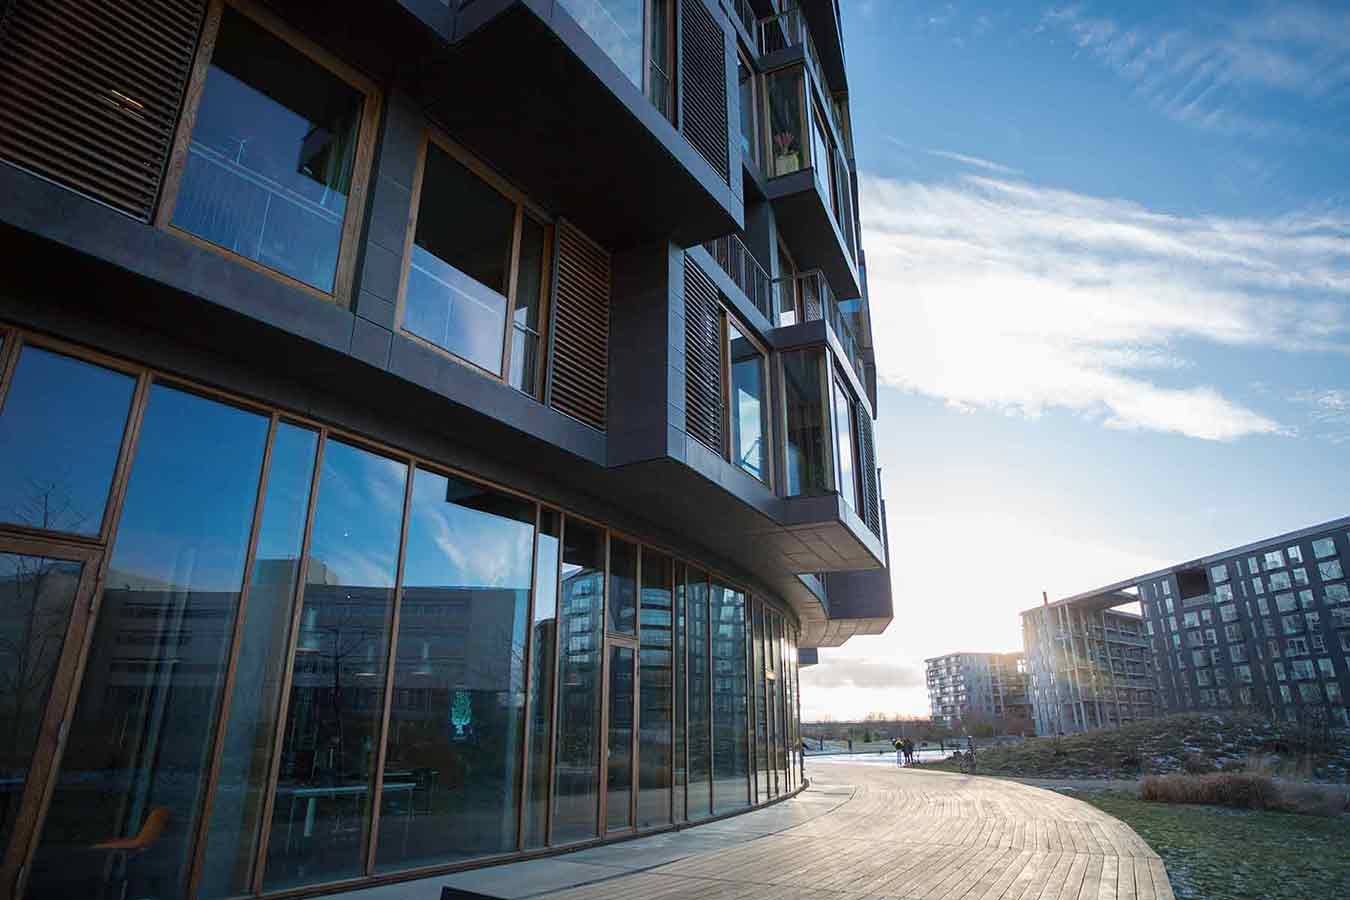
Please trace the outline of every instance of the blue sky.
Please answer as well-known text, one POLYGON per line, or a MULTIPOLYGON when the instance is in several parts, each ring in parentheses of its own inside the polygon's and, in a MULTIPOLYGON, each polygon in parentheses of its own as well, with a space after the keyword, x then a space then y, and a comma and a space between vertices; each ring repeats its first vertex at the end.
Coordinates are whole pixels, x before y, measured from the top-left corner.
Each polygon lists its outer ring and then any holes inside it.
POLYGON ((855 639, 803 675, 804 716, 926 711, 921 661, 942 652, 1020 647, 1019 611, 1038 603, 1042 589, 1054 599, 1177 561, 1350 513, 1350 9, 1311 5, 1085 4, 1061 6, 842 0, 869 283, 881 378, 878 438, 890 532, 897 619, 884 637, 855 639))

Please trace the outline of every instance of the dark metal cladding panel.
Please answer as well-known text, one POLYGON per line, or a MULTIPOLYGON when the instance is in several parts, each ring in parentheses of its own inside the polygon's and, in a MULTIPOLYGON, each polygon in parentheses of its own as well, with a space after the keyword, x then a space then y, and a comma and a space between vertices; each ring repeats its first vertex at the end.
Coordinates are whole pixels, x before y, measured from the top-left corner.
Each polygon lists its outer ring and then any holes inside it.
POLYGON ((138 0, 132 3, 113 3, 96 0, 16 0, 6 5, 0 24, 0 158, 93 198, 143 221, 150 220, 174 133, 203 18, 205 0, 138 0))
POLYGON ((721 323, 719 294, 713 282, 694 262, 686 257, 684 278, 686 373, 686 432, 715 452, 722 454, 724 410, 721 355, 721 323))
POLYGON ((681 93, 682 129, 687 140, 713 167, 724 182, 730 183, 727 88, 724 40, 724 32, 701 0, 683 0, 682 7, 681 75, 683 88, 681 93))
POLYGON ((610 321, 610 258, 608 253, 567 222, 561 220, 557 227, 557 276, 553 314, 551 375, 549 381, 549 406, 599 430, 605 430, 607 412, 608 344, 610 321))

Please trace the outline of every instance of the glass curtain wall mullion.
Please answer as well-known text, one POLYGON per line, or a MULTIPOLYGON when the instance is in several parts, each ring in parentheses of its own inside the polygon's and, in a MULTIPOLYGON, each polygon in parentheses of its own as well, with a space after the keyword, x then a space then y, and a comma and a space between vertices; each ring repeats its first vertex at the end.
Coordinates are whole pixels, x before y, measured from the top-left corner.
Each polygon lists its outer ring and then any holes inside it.
POLYGON ((187 896, 196 898, 206 842, 206 837, 210 824, 227 731, 240 650, 254 577, 254 567, 271 465, 272 453, 279 423, 279 416, 273 412, 265 445, 244 567, 245 577, 235 615, 224 682, 210 754, 210 759, 196 831, 192 841, 192 857, 187 882, 187 896))
POLYGON ((261 893, 270 835, 269 824, 273 815, 275 794, 280 771, 280 761, 285 735, 283 724, 287 721, 296 647, 303 608, 303 593, 306 582, 313 524, 322 470, 324 452, 327 441, 327 430, 320 428, 309 490, 298 569, 292 599, 292 610, 276 719, 277 726, 274 731, 259 826, 250 879, 252 894, 261 893))
POLYGON ((405 480, 392 600, 392 608, 389 619, 384 683, 380 725, 375 747, 374 768, 363 874, 367 876, 374 874, 375 870, 383 803, 384 776, 388 750, 388 733, 393 702, 401 619, 403 584, 413 488, 419 469, 409 460, 402 460, 406 466, 405 480))

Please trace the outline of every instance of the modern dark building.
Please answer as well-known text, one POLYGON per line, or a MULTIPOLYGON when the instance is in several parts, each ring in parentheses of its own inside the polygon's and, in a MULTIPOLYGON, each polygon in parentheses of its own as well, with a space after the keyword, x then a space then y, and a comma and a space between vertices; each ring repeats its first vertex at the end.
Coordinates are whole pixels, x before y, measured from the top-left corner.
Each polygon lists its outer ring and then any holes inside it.
POLYGON ((1037 724, 1068 732, 1162 713, 1221 710, 1258 712, 1310 727, 1348 728, 1345 697, 1350 688, 1350 594, 1345 571, 1350 557, 1350 521, 1347 517, 1261 540, 1139 576, 1023 612, 1023 630, 1032 673, 1037 724))
POLYGON ((0 551, 0 897, 204 898, 312 894, 549 853, 741 812, 800 789, 797 669, 823 648, 884 629, 893 616, 874 430, 876 382, 839 11, 833 0, 500 0, 382 0, 348 7, 283 0, 16 0, 0 5, 0 551))
POLYGON ((1019 652, 1000 653, 982 652, 978 653, 953 653, 926 659, 926 680, 933 724, 949 727, 968 726, 977 722, 987 723, 1005 731, 1031 722, 1032 714, 1028 691, 1028 675, 1023 654, 1019 652))

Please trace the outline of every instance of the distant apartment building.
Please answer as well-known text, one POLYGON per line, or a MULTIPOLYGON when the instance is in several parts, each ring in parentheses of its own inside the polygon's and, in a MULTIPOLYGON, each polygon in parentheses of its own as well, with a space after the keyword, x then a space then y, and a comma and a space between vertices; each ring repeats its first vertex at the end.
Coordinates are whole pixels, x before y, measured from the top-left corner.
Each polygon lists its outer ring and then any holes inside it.
POLYGON ((1297 723, 1348 727, 1345 696, 1350 687, 1350 593, 1344 568, 1350 553, 1350 517, 1345 517, 1171 566, 1023 612, 1023 634, 1032 677, 1031 696, 1038 730, 1075 731, 1168 712, 1250 709, 1297 723), (1135 603, 1142 615, 1114 608, 1135 603))
POLYGON ((925 660, 931 713, 934 724, 952 727, 959 723, 986 720, 1002 723, 1029 720, 1031 716, 1024 656, 1021 652, 999 653, 954 653, 925 660))

